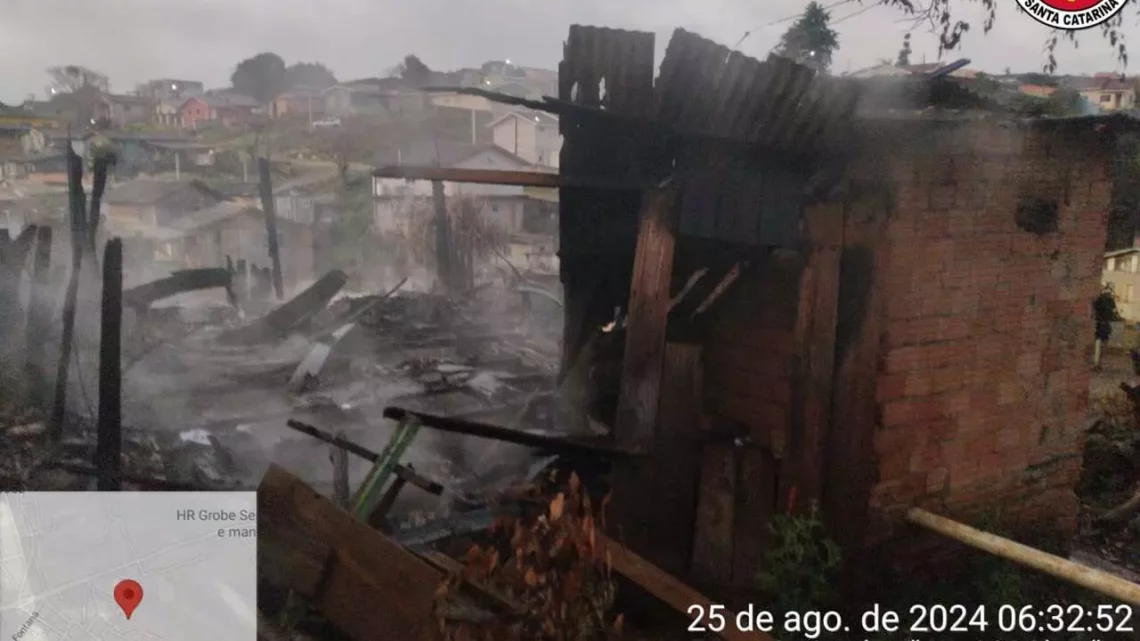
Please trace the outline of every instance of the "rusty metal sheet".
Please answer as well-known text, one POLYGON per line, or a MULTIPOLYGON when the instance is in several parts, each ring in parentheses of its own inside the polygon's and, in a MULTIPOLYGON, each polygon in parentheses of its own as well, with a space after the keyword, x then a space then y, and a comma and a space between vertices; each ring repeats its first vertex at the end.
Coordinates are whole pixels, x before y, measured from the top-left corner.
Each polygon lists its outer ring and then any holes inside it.
POLYGON ((853 117, 856 95, 849 83, 844 83, 840 92, 835 79, 818 75, 810 69, 782 57, 772 56, 762 63, 683 29, 676 29, 667 48, 656 85, 655 121, 671 125, 680 131, 700 132, 754 143, 776 150, 805 155, 818 149, 822 134, 837 122, 853 117))

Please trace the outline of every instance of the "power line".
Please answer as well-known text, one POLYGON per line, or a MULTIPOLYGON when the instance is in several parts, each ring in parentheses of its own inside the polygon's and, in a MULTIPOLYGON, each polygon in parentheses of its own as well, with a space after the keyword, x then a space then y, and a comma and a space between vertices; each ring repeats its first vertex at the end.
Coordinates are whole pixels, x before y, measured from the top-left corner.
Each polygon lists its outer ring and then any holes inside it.
POLYGON ((834 26, 868 11, 881 5, 885 4, 885 0, 879 0, 879 1, 860 9, 829 24, 829 26, 834 26))
MULTIPOLYGON (((745 32, 733 48, 738 49, 742 42, 755 31, 795 20, 802 17, 805 12, 800 13, 782 18, 763 24, 757 26, 745 32)), ((857 0, 839 0, 823 7, 825 11, 836 7, 856 1, 857 0)), ((881 2, 875 4, 881 4, 881 2)))

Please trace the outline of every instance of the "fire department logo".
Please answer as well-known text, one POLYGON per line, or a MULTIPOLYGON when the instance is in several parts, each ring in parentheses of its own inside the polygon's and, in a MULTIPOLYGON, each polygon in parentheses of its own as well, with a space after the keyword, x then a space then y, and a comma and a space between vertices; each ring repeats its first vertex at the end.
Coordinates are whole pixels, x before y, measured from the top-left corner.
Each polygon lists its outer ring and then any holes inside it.
POLYGON ((1100 25, 1115 16, 1123 7, 1127 0, 1017 0, 1020 7, 1038 22, 1053 28, 1072 31, 1085 29, 1100 25))

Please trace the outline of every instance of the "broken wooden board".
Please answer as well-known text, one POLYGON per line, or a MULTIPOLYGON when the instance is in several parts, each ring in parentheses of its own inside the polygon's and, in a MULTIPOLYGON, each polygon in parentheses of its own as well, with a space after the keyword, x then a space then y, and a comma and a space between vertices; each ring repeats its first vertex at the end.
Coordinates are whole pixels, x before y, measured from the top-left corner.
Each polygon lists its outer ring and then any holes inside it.
MULTIPOLYGON (((630 580, 683 615, 690 616, 688 609, 695 605, 700 606, 707 614, 713 604, 708 598, 620 544, 599 532, 596 537, 598 554, 608 562, 613 570, 630 580)), ((762 632, 744 632, 735 627, 736 613, 725 611, 723 615, 728 623, 722 631, 715 633, 720 637, 729 641, 775 641, 770 635, 762 632)))
POLYGON ((434 595, 444 578, 444 574, 400 546, 382 533, 359 521, 279 466, 271 465, 258 489, 259 564, 269 581, 290 589, 311 600, 326 617, 354 639, 405 639, 409 641, 432 638, 435 627, 433 612, 434 595))

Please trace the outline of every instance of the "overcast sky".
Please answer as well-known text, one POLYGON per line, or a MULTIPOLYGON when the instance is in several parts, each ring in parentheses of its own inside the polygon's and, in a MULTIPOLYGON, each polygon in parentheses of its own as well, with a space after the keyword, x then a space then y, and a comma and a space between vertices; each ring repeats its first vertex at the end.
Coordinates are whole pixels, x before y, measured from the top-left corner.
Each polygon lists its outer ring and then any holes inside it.
MULTIPOLYGON (((45 69, 56 64, 82 64, 111 77, 114 91, 126 92, 145 79, 172 78, 204 81, 209 87, 225 86, 236 62, 259 52, 272 50, 287 61, 323 61, 341 79, 381 75, 408 53, 418 54, 429 66, 439 69, 474 66, 491 59, 508 59, 526 66, 556 68, 570 23, 655 31, 659 60, 672 28, 680 26, 732 47, 749 28, 753 32, 738 48, 748 55, 765 56, 791 21, 769 24, 800 13, 808 0, 415 0, 399 2, 388 0, 0 0, 0 100, 12 104, 32 93, 42 94, 48 82, 45 69)), ((1005 70, 1039 71, 1044 58, 1041 50, 1050 30, 1018 12, 1016 2, 1000 0, 997 26, 988 36, 981 33, 979 4, 966 0, 951 0, 964 10, 961 15, 978 23, 959 51, 944 58, 970 57, 971 67, 993 72, 1005 70)), ((898 10, 854 0, 831 8, 833 26, 840 34, 840 48, 832 65, 835 73, 858 69, 895 56, 910 25, 898 10)), ((1120 70, 1110 49, 1097 32, 1086 32, 1078 50, 1066 45, 1059 57, 1061 74, 1120 70)), ((913 62, 936 61, 936 39, 921 27, 912 34, 913 62)), ((1138 32, 1134 9, 1126 6, 1126 34, 1138 32)))

